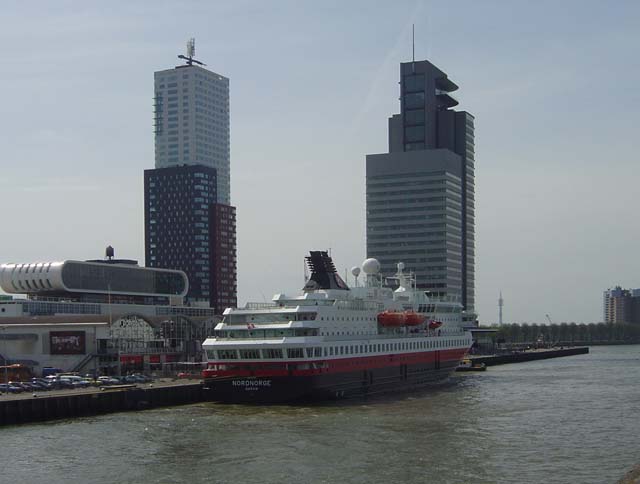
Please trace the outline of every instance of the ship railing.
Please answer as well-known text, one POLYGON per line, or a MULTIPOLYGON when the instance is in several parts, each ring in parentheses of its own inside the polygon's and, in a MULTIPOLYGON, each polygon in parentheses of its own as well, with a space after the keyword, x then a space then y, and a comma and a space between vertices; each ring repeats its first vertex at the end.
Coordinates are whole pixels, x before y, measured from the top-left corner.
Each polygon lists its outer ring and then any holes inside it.
POLYGON ((406 337, 413 338, 436 337, 444 337, 461 336, 466 333, 463 331, 453 331, 447 332, 435 330, 430 330, 428 331, 423 331, 404 333, 398 333, 380 334, 376 336, 376 338, 385 339, 402 338, 406 337))
POLYGON ((244 309, 256 310, 265 309, 272 309, 278 307, 278 305, 272 302, 271 303, 267 302, 247 302, 244 307, 244 309))
POLYGON ((354 310, 369 310, 380 311, 383 307, 382 303, 370 301, 358 300, 353 301, 336 301, 334 305, 339 308, 343 309, 354 310))

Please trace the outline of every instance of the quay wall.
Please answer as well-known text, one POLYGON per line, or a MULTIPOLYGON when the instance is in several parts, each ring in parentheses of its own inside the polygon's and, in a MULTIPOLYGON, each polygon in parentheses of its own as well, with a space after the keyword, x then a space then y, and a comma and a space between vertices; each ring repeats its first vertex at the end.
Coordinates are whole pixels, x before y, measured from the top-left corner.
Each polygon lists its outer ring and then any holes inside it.
POLYGON ((157 407, 187 404, 200 402, 204 400, 202 384, 198 383, 166 386, 122 388, 53 395, 40 394, 36 397, 24 398, 1 397, 0 402, 0 425, 8 425, 65 418, 70 418, 116 412, 148 409, 157 407))
POLYGON ((571 347, 569 348, 526 351, 500 355, 478 356, 470 356, 474 363, 483 363, 487 366, 506 364, 540 360, 545 359, 585 354, 589 353, 589 347, 571 347))

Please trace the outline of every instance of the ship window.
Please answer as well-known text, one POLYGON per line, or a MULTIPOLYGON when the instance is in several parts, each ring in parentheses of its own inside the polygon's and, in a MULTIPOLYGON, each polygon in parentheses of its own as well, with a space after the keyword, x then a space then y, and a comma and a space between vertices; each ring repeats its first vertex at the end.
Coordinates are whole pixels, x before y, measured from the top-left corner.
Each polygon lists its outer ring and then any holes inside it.
POLYGON ((330 347, 329 350, 329 355, 332 356, 333 356, 334 352, 334 347, 330 347))
POLYGON ((208 359, 212 360, 216 359, 215 352, 214 350, 206 350, 206 354, 208 359))
POLYGON ((342 345, 340 348, 340 355, 343 355, 344 353, 344 348, 342 345))
POLYGON ((282 358, 283 354, 282 349, 265 349, 267 350, 263 350, 263 354, 264 358, 269 359, 275 359, 282 358))
POLYGON ((325 357, 326 355, 327 357, 327 348, 325 347, 323 352, 325 357))
POLYGON ((302 348, 289 348, 287 351, 289 359, 290 358, 302 358, 304 357, 303 350, 302 348))
POLYGON ((317 357, 321 357, 322 355, 322 348, 320 347, 316 347, 315 350, 315 356, 317 357))
POLYGON ((260 356, 258 350, 250 349, 242 349, 244 350, 240 350, 240 358, 243 359, 260 359, 260 356))
POLYGON ((235 350, 219 350, 218 353, 218 357, 220 360, 229 359, 235 359, 236 357, 235 350))
POLYGON ((308 348, 307 347, 306 352, 308 358, 313 358, 314 354, 314 348, 308 348))

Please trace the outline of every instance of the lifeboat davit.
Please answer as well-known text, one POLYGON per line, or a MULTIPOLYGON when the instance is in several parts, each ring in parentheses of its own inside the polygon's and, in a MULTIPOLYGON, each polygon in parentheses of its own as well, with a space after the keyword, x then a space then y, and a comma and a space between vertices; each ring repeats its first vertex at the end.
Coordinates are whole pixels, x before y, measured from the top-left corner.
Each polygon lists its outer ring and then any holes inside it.
POLYGON ((403 312, 384 311, 384 312, 378 314, 378 322, 383 326, 388 327, 392 327, 403 326, 405 323, 405 313, 403 312))
POLYGON ((408 326, 414 326, 422 324, 425 321, 426 317, 417 313, 413 311, 406 311, 405 314, 405 324, 408 326))

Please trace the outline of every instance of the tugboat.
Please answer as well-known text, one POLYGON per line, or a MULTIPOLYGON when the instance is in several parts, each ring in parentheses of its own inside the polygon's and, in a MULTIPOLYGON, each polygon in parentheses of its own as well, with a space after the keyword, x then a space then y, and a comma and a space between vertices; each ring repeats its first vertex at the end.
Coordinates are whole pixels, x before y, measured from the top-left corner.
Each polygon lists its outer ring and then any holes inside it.
POLYGON ((451 300, 437 300, 416 286, 414 276, 404 273, 404 264, 399 262, 395 276, 386 280, 398 288, 386 287, 380 273, 380 263, 375 259, 367 259, 361 266, 366 278, 364 284, 359 284, 360 267, 352 268, 356 287, 348 287, 338 274, 331 258, 326 251, 312 251, 306 260, 311 275, 299 296, 274 295, 273 303, 249 303, 242 309, 226 309, 222 322, 217 325, 213 335, 202 342, 207 358, 207 368, 203 371, 204 387, 211 399, 215 401, 269 403, 338 399, 420 389, 445 378, 454 371, 472 344, 471 334, 463 328, 461 303, 451 300))

